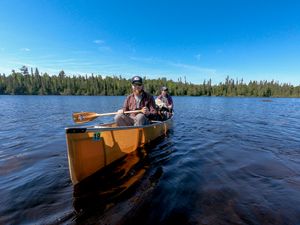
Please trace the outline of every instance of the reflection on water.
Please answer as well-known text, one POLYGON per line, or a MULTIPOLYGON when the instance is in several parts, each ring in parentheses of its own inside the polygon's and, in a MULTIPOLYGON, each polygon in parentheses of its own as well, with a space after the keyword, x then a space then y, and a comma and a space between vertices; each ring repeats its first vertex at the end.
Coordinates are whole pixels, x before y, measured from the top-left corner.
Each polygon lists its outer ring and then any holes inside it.
POLYGON ((167 159, 171 151, 164 148, 172 145, 167 137, 163 137, 151 143, 126 156, 88 178, 74 187, 73 198, 73 204, 75 211, 75 220, 77 224, 96 223, 100 220, 109 224, 123 221, 125 217, 130 212, 145 200, 158 181, 162 174, 163 170, 159 163, 167 159))
MULTIPOLYGON (((73 188, 69 175, 64 128, 73 124, 71 116, 72 112, 89 111, 103 113, 116 111, 122 104, 125 97, 51 96, 0 96, 1 114, 4 119, 0 122, 0 224, 116 224, 120 225, 145 224, 205 224, 209 225, 254 224, 299 225, 300 221, 300 99, 281 99, 240 98, 174 97, 176 112, 173 131, 165 137, 140 149, 96 174, 73 188)), ((109 122, 113 117, 97 118, 93 123, 109 122)))

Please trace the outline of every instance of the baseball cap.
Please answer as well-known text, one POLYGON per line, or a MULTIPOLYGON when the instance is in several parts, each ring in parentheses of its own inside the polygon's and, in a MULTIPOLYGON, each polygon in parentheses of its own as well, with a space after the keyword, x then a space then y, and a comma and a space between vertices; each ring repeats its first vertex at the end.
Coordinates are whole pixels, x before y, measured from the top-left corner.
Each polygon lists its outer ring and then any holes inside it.
POLYGON ((143 82, 142 78, 139 76, 134 76, 134 78, 133 76, 131 80, 132 84, 142 84, 143 82))

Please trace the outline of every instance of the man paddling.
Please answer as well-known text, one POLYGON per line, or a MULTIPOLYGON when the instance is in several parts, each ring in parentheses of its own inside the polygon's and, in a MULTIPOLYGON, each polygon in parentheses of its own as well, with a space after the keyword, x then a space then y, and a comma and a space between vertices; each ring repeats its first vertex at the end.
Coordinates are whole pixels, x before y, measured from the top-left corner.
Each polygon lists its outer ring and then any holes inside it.
POLYGON ((151 119, 156 119, 157 113, 154 99, 152 95, 144 91, 143 81, 141 77, 135 76, 131 79, 132 87, 132 93, 127 97, 125 101, 122 109, 118 110, 118 114, 115 117, 115 121, 118 126, 130 126, 134 125, 136 126, 145 125, 149 124, 151 119), (141 113, 134 113, 127 115, 122 112, 127 111, 132 111, 134 110, 141 110, 141 113))

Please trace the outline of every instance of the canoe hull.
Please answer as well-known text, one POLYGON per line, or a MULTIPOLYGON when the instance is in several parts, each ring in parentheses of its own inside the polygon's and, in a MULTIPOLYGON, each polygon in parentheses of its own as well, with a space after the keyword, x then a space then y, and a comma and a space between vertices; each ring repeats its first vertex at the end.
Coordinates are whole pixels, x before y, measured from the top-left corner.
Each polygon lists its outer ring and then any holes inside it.
POLYGON ((172 125, 172 119, 164 121, 159 121, 149 125, 143 126, 118 127, 114 124, 104 124, 100 126, 66 128, 66 134, 68 153, 69 170, 72 182, 74 185, 78 183, 101 169, 109 165, 113 162, 134 151, 139 147, 154 140, 163 135, 165 135, 172 125))

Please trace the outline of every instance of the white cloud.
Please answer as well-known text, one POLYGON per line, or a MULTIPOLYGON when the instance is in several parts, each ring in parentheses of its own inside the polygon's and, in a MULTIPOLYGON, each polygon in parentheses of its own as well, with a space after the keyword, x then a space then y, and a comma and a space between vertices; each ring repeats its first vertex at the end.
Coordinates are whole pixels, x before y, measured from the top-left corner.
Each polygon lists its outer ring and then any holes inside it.
POLYGON ((27 52, 32 51, 28 48, 21 48, 20 51, 27 52))
POLYGON ((73 51, 70 53, 77 54, 81 55, 90 53, 90 51, 84 50, 77 50, 73 51))
POLYGON ((111 51, 111 48, 108 46, 102 46, 98 48, 100 51, 111 51))
POLYGON ((154 57, 147 57, 149 58, 144 57, 146 58, 140 57, 130 57, 131 60, 142 62, 151 63, 155 61, 160 61, 157 59, 152 58, 154 57))
POLYGON ((105 43, 105 41, 103 40, 97 39, 99 40, 96 40, 92 41, 96 44, 101 45, 105 43))
POLYGON ((195 54, 195 58, 199 61, 201 58, 201 54, 197 54, 196 56, 195 54))
POLYGON ((6 66, 0 65, 0 73, 4 73, 8 75, 9 74, 10 74, 13 68, 11 68, 8 66, 6 66))
POLYGON ((216 74, 216 70, 212 68, 206 68, 193 65, 175 62, 171 60, 165 60, 152 57, 145 58, 141 57, 130 57, 131 60, 147 63, 156 64, 161 64, 159 65, 165 64, 165 65, 179 68, 191 73, 203 73, 207 74, 214 75, 216 74))
POLYGON ((191 70, 203 73, 214 74, 216 73, 216 70, 214 69, 209 68, 205 68, 197 66, 187 64, 179 63, 170 62, 170 65, 181 68, 189 70, 191 70))
POLYGON ((99 46, 98 49, 98 50, 103 51, 110 51, 112 50, 110 46, 106 45, 104 40, 99 39, 97 40, 92 41, 99 46))
MULTIPOLYGON (((9 64, 15 65, 24 66, 24 65, 28 67, 37 67, 35 66, 37 65, 33 64, 27 62, 14 60, 8 61, 9 64)), ((15 69, 14 67, 13 69, 15 69)))

